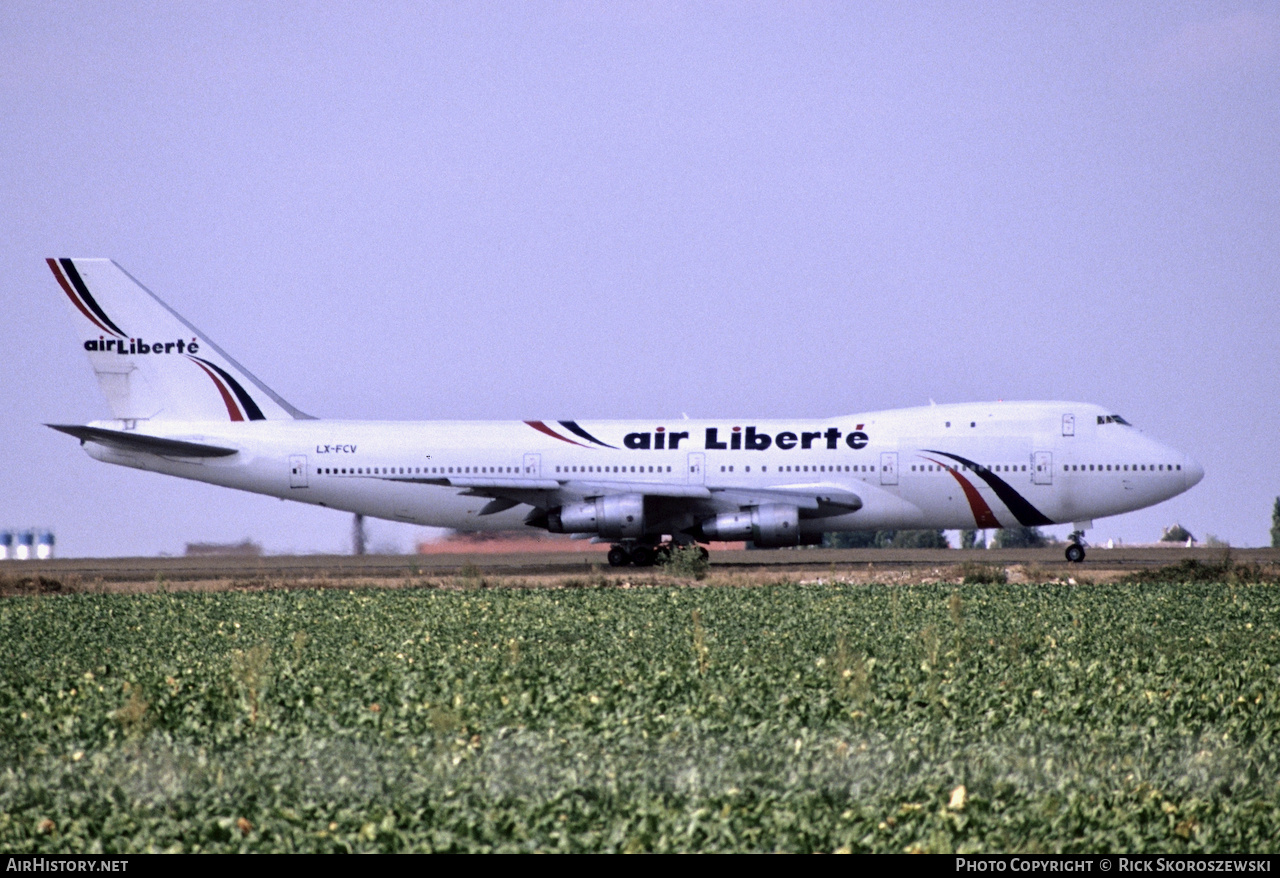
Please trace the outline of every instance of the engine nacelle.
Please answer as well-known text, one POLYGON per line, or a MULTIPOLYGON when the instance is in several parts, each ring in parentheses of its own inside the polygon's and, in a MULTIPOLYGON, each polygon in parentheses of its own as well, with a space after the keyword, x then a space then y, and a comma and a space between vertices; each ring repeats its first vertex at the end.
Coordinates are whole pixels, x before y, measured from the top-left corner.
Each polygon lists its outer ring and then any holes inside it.
POLYGON ((749 540, 759 547, 770 548, 809 544, 801 537, 799 525, 799 511, 796 506, 783 504, 765 504, 748 510, 722 514, 702 522, 700 526, 703 536, 713 540, 749 540))
POLYGON ((644 496, 639 494, 603 496, 587 502, 563 506, 548 515, 547 529, 554 533, 594 533, 610 539, 637 538, 642 537, 645 531, 644 496))

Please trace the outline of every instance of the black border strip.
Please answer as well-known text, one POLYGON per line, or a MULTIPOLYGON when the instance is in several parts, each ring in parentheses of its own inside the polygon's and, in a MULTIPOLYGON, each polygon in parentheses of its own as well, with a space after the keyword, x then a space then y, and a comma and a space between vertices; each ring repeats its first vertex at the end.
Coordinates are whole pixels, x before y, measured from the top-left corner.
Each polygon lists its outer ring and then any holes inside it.
POLYGON ((576 435, 600 446, 617 450, 615 446, 612 446, 602 442, 579 426, 575 421, 569 420, 561 420, 557 422, 576 435))
POLYGON ((92 296, 74 265, 73 260, 63 257, 59 262, 78 293, 93 312, 113 331, 126 338, 128 334, 124 332, 115 324, 110 319, 92 296))

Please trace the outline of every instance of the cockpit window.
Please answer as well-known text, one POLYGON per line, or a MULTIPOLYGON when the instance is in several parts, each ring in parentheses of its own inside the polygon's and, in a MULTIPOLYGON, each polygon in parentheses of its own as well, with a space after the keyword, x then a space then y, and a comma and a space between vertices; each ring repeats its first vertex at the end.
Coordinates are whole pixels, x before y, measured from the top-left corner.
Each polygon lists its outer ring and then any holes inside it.
POLYGON ((1104 415, 1097 415, 1097 422, 1099 425, 1109 423, 1115 423, 1127 426, 1131 426, 1127 421, 1117 414, 1102 416, 1104 415))

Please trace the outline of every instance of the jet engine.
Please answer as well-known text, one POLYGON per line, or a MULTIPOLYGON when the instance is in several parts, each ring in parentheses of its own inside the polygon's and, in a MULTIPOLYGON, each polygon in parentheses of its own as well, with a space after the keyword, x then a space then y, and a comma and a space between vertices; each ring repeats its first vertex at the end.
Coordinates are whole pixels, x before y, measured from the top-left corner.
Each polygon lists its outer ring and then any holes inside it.
POLYGON ((645 534, 644 497, 638 494, 600 496, 592 501, 564 506, 550 512, 547 521, 547 529, 554 533, 596 533, 609 539, 638 538, 645 534))
POLYGON ((701 522, 700 527, 703 537, 714 540, 749 540, 759 547, 770 548, 815 544, 815 539, 801 536, 799 525, 799 511, 796 506, 783 504, 766 504, 747 510, 721 514, 701 522))

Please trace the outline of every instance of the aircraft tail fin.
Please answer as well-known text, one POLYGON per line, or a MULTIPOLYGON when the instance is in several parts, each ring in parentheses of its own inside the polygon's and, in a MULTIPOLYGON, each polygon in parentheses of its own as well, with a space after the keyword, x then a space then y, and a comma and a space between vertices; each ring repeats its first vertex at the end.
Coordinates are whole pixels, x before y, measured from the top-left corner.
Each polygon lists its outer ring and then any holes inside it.
POLYGON ((76 329, 114 418, 122 420, 244 421, 311 418, 285 401, 110 259, 51 259, 46 260, 70 305, 76 329))

